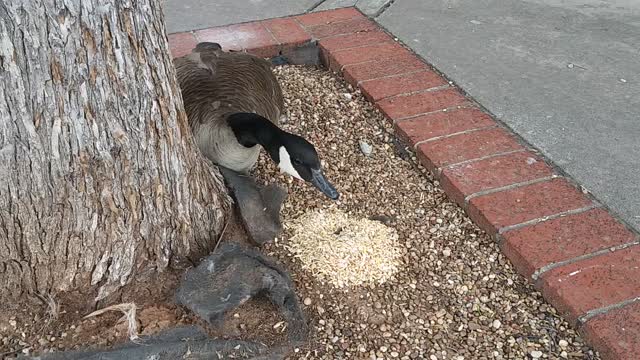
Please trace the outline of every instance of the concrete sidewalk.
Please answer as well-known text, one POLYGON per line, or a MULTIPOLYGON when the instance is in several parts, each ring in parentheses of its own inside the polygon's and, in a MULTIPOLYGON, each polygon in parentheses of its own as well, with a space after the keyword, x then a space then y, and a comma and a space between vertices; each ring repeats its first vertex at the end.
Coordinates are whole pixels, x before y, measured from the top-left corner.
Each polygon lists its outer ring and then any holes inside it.
POLYGON ((313 11, 319 11, 353 6, 357 6, 359 10, 371 17, 376 17, 388 9, 395 0, 164 0, 164 9, 168 34, 180 32, 252 21, 277 17, 281 17, 313 11))
POLYGON ((376 20, 459 85, 480 103, 582 185, 636 229, 640 228, 640 2, 632 0, 386 0, 329 0, 325 1, 307 0, 164 0, 169 33, 354 5, 376 20))

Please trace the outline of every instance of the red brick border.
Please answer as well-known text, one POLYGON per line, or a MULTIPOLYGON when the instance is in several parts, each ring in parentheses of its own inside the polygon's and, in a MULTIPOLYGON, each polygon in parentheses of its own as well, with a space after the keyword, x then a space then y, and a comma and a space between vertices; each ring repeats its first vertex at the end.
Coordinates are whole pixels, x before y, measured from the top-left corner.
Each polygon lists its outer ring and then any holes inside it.
POLYGON ((189 52, 198 41, 217 41, 226 49, 244 50, 267 58, 316 41, 324 64, 361 90, 393 123, 398 137, 414 148, 421 163, 439 179, 448 195, 463 207, 480 227, 497 238, 503 251, 521 274, 531 279, 543 294, 566 318, 580 329, 605 359, 640 359, 640 248, 637 236, 550 166, 511 132, 494 119, 421 59, 403 46, 354 7, 168 35, 172 56, 180 56, 189 52))

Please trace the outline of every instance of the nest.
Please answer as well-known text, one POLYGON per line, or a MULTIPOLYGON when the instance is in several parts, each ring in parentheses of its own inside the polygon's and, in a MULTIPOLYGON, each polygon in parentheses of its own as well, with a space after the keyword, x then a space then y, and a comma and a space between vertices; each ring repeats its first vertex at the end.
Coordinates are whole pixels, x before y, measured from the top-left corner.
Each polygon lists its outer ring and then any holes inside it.
POLYGON ((321 280, 329 283, 336 287, 341 288, 350 286, 382 284, 392 278, 399 269, 401 254, 396 230, 377 221, 366 219, 352 219, 346 214, 337 210, 327 211, 320 210, 305 214, 296 220, 290 225, 294 234, 290 239, 287 246, 288 250, 302 263, 302 267, 321 280))

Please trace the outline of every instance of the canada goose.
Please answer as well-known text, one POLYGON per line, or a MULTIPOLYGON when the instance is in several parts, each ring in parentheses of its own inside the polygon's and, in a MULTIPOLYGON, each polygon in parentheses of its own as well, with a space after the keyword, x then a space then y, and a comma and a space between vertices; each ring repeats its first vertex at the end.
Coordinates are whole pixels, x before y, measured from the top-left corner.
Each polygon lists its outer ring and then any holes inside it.
POLYGON ((302 137, 286 132, 278 127, 284 106, 282 91, 276 78, 271 69, 271 63, 264 59, 242 52, 224 52, 218 43, 200 42, 189 54, 174 60, 179 84, 190 126, 198 146, 205 156, 215 163, 238 172, 246 173, 253 168, 259 155, 261 145, 281 170, 294 177, 311 183, 331 199, 337 199, 340 195, 323 174, 315 147, 302 137))

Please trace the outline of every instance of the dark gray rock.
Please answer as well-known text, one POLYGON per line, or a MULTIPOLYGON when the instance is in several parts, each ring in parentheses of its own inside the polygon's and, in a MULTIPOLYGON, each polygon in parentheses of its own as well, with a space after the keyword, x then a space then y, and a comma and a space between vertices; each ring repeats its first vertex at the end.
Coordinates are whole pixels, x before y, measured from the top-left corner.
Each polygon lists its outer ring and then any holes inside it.
POLYGON ((236 202, 238 212, 249 237, 255 244, 262 245, 272 240, 282 232, 282 225, 280 219, 280 213, 281 207, 287 196, 287 191, 274 183, 264 187, 260 187, 251 176, 239 173, 223 167, 219 167, 227 186, 230 190, 233 197, 236 202))
POLYGON ((226 242, 221 245, 214 254, 203 260, 201 264, 186 273, 176 293, 176 299, 178 303, 188 308, 211 325, 219 327, 222 323, 225 314, 257 295, 265 295, 281 311, 288 324, 289 331, 288 336, 290 341, 295 342, 304 341, 307 336, 308 330, 305 318, 300 308, 293 284, 287 273, 272 261, 253 249, 231 242, 226 242))
POLYGON ((291 64, 290 63, 289 59, 285 56, 281 55, 279 55, 269 59, 274 66, 287 65, 291 64))

